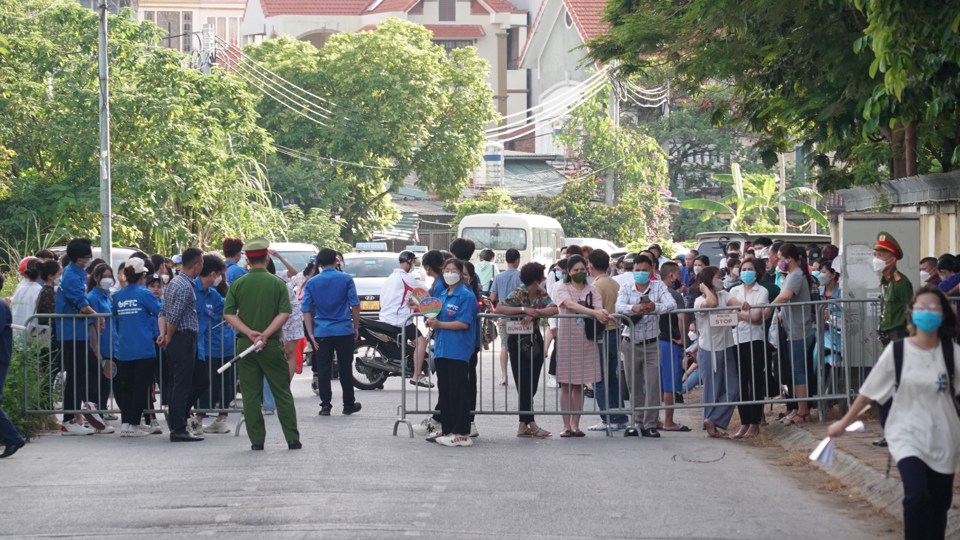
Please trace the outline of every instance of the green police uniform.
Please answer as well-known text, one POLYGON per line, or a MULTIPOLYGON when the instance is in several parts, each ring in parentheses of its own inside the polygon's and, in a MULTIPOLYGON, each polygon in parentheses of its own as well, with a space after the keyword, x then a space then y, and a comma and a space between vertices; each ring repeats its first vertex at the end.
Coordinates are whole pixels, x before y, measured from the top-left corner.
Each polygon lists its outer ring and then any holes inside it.
MULTIPOLYGON (((252 353, 239 361, 237 367, 243 400, 243 408, 249 440, 255 445, 263 445, 266 433, 261 407, 263 381, 265 376, 275 398, 278 416, 286 441, 290 443, 300 440, 294 402, 290 389, 289 371, 281 339, 281 332, 277 331, 268 341, 264 349, 257 353, 252 353)), ((286 287, 281 279, 262 268, 254 268, 231 284, 226 299, 224 314, 236 315, 252 330, 260 332, 266 329, 278 314, 292 312, 286 287)), ((238 337, 238 351, 246 350, 253 343, 241 333, 238 337)), ((251 240, 246 247, 248 252, 266 248, 267 244, 251 240)))
MULTIPOLYGON (((893 340, 907 336, 907 321, 906 312, 913 295, 913 288, 909 279, 898 271, 894 265, 888 277, 881 276, 882 299, 881 316, 878 328, 881 341, 884 345, 893 340)), ((899 261, 903 256, 902 250, 896 239, 887 232, 879 232, 874 250, 890 251, 899 261)))

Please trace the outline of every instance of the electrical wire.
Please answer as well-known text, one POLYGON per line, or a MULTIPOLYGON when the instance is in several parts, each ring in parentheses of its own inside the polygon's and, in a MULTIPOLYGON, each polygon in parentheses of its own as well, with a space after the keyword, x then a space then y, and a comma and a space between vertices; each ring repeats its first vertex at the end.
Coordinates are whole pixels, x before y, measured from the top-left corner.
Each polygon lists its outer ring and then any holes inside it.
POLYGON ((332 158, 313 155, 302 151, 276 144, 273 144, 274 148, 280 153, 302 161, 323 164, 327 163, 332 164, 334 163, 376 170, 400 170, 400 167, 390 166, 380 166, 342 160, 332 158))
POLYGON ((577 108, 584 100, 583 95, 591 92, 596 89, 601 88, 606 84, 606 80, 595 79, 588 85, 575 87, 576 93, 561 103, 554 103, 532 116, 526 117, 522 120, 488 129, 484 131, 488 136, 500 132, 508 132, 529 124, 539 123, 547 119, 552 119, 560 115, 556 113, 566 111, 573 103, 577 103, 571 108, 577 108))
MULTIPOLYGON (((556 99, 563 99, 567 97, 567 95, 575 91, 579 88, 585 85, 589 85, 593 83, 595 79, 607 73, 611 69, 607 66, 589 77, 576 86, 568 89, 564 92, 559 93, 556 97, 556 99)), ((509 114, 501 117, 501 120, 524 114, 542 107, 546 106, 551 100, 546 101, 524 110, 509 114)))
MULTIPOLYGON (((492 137, 488 136, 487 141, 505 142, 509 142, 529 135, 530 130, 535 130, 538 124, 529 124, 521 128, 519 128, 521 132, 511 134, 510 136, 492 137)), ((571 112, 593 97, 603 89, 604 85, 600 84, 595 87, 588 95, 584 95, 580 101, 567 110, 566 110, 564 114, 571 112)), ((563 115, 556 115, 546 120, 552 120, 558 118, 563 115)))

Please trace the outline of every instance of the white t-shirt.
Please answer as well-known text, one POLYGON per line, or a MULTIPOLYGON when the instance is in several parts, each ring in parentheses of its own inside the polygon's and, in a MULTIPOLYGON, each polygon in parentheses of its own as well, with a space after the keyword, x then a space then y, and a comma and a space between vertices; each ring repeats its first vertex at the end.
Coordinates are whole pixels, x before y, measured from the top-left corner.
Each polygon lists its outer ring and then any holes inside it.
MULTIPOLYGON (((905 340, 901 381, 887 419, 884 432, 891 454, 896 461, 909 457, 917 457, 935 471, 942 474, 954 474, 960 471, 960 419, 948 396, 949 388, 946 369, 941 347, 927 351, 913 345, 909 340, 905 340)), ((882 404, 894 395, 895 371, 893 344, 887 346, 860 389, 861 394, 882 404)), ((960 348, 954 343, 954 388, 960 391, 960 348)))
POLYGON ((380 293, 380 305, 379 320, 398 327, 405 326, 407 320, 412 313, 412 309, 406 303, 415 288, 426 288, 425 284, 417 280, 415 276, 397 267, 387 278, 380 293))
MULTIPOLYGON (((698 344, 702 350, 711 351, 722 351, 734 345, 733 333, 731 327, 710 327, 708 315, 716 311, 708 312, 697 312, 695 317, 697 329, 699 333, 698 344)), ((726 306, 730 298, 730 293, 721 290, 717 292, 718 298, 719 306, 726 306)), ((702 295, 695 300, 694 309, 702 309, 707 299, 702 295)))
MULTIPOLYGON (((745 301, 751 306, 755 306, 764 305, 769 303, 769 294, 767 289, 755 283, 753 287, 748 293, 744 285, 739 285, 730 290, 729 295, 741 301, 745 301)), ((736 344, 747 343, 754 341, 764 341, 766 337, 762 320, 757 324, 741 320, 738 324, 734 337, 736 344)), ((752 310, 750 311, 751 316, 756 313, 752 310)))
POLYGON ((38 297, 42 288, 42 284, 24 279, 18 283, 11 300, 12 323, 21 326, 25 325, 28 318, 36 313, 36 309, 38 297))

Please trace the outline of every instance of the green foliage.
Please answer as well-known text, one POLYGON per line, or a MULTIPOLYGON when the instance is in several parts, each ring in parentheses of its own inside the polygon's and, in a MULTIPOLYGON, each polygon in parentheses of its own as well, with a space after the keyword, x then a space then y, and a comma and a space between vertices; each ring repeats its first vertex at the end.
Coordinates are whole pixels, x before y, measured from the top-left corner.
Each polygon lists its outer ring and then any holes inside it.
POLYGON ((633 128, 616 126, 607 114, 605 98, 610 93, 602 91, 575 110, 557 139, 583 159, 585 165, 580 178, 567 183, 559 195, 549 200, 535 198, 530 204, 531 208, 559 220, 563 225, 566 236, 600 237, 622 245, 633 239, 660 240, 669 238, 670 216, 662 199, 662 195, 669 195, 666 155, 656 140, 633 128), (603 205, 605 190, 604 175, 616 174, 614 187, 615 199, 613 207, 603 205))
MULTIPOLYGON (((257 126, 253 97, 234 76, 223 73, 205 75, 188 66, 185 55, 156 45, 163 33, 154 23, 139 23, 127 14, 110 18, 111 127, 114 229, 114 243, 168 253, 187 245, 209 246, 227 235, 265 234, 282 226, 282 216, 274 207, 268 184, 258 163, 271 151, 268 134, 257 126)), ((56 244, 74 235, 99 236, 97 14, 74 3, 60 3, 46 10, 48 0, 27 0, 0 5, 0 33, 7 37, 10 53, 0 57, 0 144, 15 152, 8 168, 0 166, 0 176, 13 180, 9 198, 0 204, 0 237, 17 238, 27 235, 24 225, 36 221, 41 235, 57 233, 56 244), (38 15, 23 18, 27 11, 38 15)))
POLYGON ((495 118, 491 91, 486 81, 488 66, 472 46, 449 52, 431 41, 432 33, 420 25, 393 18, 377 25, 376 31, 336 33, 321 50, 289 38, 269 40, 244 52, 280 75, 326 100, 329 112, 325 127, 317 124, 267 98, 260 99, 261 124, 283 144, 317 157, 315 171, 299 166, 287 166, 278 179, 284 198, 323 207, 342 220, 342 236, 349 242, 392 224, 400 217, 390 203, 390 194, 398 190, 406 178, 415 173, 417 186, 445 201, 457 201, 482 156, 485 126, 495 118), (334 157, 338 162, 321 159, 334 157))
POLYGON ((464 217, 471 215, 485 213, 495 213, 500 210, 514 210, 520 212, 525 211, 522 207, 514 202, 506 191, 498 188, 494 188, 477 197, 467 198, 453 204, 455 211, 455 215, 451 223, 451 229, 455 234, 458 229, 459 223, 464 217))
POLYGON ((41 384, 45 377, 37 375, 42 373, 40 361, 47 358, 36 347, 20 348, 15 346, 3 393, 2 408, 21 435, 28 441, 52 427, 49 415, 25 414, 24 400, 26 395, 29 409, 46 409, 52 401, 47 384, 41 384))
POLYGON ((796 2, 713 0, 614 0, 607 6, 611 30, 591 44, 593 57, 607 61, 617 58, 626 72, 674 69, 673 89, 692 96, 709 81, 721 81, 733 90, 730 96, 711 105, 714 120, 747 126, 760 137, 756 145, 767 166, 774 164, 777 152, 789 150, 797 143, 806 146, 818 168, 816 180, 822 190, 875 180, 879 165, 884 179, 940 168, 947 170, 957 162, 957 105, 956 32, 951 26, 957 12, 957 1, 904 3, 892 0, 857 0, 867 17, 848 0, 800 0, 796 2), (864 145, 870 143, 887 153, 884 161, 864 160, 864 145), (892 73, 889 89, 872 78, 882 67, 892 73), (913 157, 908 143, 915 130, 919 152, 928 156, 913 157), (865 53, 869 46, 880 51, 880 61, 865 53), (903 72, 922 74, 908 77, 904 85, 903 72))
POLYGON ((329 212, 321 208, 311 208, 306 216, 300 206, 290 205, 283 210, 288 226, 286 230, 286 239, 291 242, 298 242, 309 243, 317 246, 330 248, 342 252, 351 251, 351 246, 342 239, 340 235, 341 226, 340 220, 330 216, 329 212))

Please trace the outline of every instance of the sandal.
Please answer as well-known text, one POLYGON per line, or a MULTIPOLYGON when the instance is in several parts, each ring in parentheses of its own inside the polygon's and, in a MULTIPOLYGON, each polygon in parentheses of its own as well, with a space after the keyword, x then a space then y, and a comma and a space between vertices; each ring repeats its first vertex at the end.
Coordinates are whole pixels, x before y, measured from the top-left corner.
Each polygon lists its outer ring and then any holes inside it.
POLYGON ((692 431, 690 427, 682 424, 675 428, 659 428, 658 427, 659 431, 672 432, 688 432, 692 431))
POLYGON ((564 438, 570 438, 575 436, 574 432, 568 429, 566 429, 560 433, 559 437, 564 438))
POLYGON ((738 430, 732 437, 734 439, 740 439, 744 438, 745 435, 748 430, 748 426, 744 425, 741 425, 741 426, 738 430))
POLYGON ((528 428, 517 432, 516 436, 519 438, 531 438, 533 434, 533 432, 528 428))
POLYGON ((579 438, 584 437, 586 436, 584 432, 580 430, 577 430, 573 432, 573 436, 579 438))
POLYGON ((806 423, 808 418, 811 415, 808 413, 802 415, 798 413, 791 417, 785 418, 782 423, 785 425, 794 425, 806 423))
POLYGON ((420 387, 425 388, 434 388, 434 384, 428 381, 421 379, 413 380, 415 379, 410 379, 409 382, 411 385, 420 387))
POLYGON ((528 436, 531 438, 542 439, 548 438, 552 436, 552 434, 542 428, 538 427, 536 430, 532 430, 528 429, 528 436))

